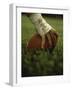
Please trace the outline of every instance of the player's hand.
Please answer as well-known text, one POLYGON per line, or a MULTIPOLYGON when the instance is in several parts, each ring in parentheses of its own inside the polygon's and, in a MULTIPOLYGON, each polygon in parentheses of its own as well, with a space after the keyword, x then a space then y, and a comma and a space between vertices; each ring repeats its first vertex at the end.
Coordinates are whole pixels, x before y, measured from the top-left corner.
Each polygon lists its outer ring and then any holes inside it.
POLYGON ((56 46, 58 38, 58 32, 54 30, 50 30, 47 34, 46 36, 47 36, 48 41, 49 45, 49 49, 52 49, 56 46))

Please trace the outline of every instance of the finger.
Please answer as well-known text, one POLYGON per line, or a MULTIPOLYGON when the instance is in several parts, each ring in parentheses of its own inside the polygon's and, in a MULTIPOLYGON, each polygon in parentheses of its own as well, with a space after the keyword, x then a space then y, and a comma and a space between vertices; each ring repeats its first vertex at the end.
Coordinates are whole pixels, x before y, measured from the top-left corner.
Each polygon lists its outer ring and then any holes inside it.
POLYGON ((48 31, 47 36, 47 37, 49 44, 50 49, 52 46, 52 42, 50 33, 48 31))
POLYGON ((57 42, 58 36, 56 31, 52 30, 51 30, 50 34, 52 39, 52 43, 54 47, 55 46, 57 42))
POLYGON ((54 46, 56 42, 54 41, 56 41, 56 37, 54 33, 52 32, 50 32, 52 42, 52 46, 54 46))

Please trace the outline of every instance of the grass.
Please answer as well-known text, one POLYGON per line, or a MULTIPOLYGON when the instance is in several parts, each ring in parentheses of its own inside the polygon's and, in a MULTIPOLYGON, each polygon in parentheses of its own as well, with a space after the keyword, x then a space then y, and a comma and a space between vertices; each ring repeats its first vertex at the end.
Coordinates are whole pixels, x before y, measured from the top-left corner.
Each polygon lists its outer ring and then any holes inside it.
POLYGON ((26 44, 30 39, 32 36, 32 35, 36 33, 35 28, 31 21, 30 21, 28 17, 23 14, 22 17, 22 44, 21 42, 22 46, 22 77, 33 76, 39 76, 54 75, 63 75, 63 20, 62 15, 60 18, 60 15, 56 15, 52 16, 52 15, 50 16, 44 15, 44 17, 48 23, 52 25, 57 31, 59 33, 59 37, 58 42, 55 48, 51 54, 50 55, 49 51, 44 49, 45 50, 39 49, 30 49, 26 48, 26 44))

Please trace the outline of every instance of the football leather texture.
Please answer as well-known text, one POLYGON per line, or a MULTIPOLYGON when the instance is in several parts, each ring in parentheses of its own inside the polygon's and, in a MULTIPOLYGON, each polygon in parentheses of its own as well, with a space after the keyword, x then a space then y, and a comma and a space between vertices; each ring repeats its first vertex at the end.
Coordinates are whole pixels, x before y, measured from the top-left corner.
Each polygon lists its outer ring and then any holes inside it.
MULTIPOLYGON (((45 44, 44 44, 44 48, 54 48, 56 45, 58 40, 58 33, 55 31, 54 30, 50 30, 47 34, 49 34, 49 37, 47 38, 47 36, 45 35, 45 44), (51 44, 49 43, 49 40, 51 41, 51 44), (48 39, 49 38, 49 39, 48 39)), ((27 46, 27 48, 32 48, 33 49, 34 48, 40 49, 41 48, 41 44, 42 44, 42 39, 40 35, 36 33, 36 34, 34 34, 29 41, 27 46)))

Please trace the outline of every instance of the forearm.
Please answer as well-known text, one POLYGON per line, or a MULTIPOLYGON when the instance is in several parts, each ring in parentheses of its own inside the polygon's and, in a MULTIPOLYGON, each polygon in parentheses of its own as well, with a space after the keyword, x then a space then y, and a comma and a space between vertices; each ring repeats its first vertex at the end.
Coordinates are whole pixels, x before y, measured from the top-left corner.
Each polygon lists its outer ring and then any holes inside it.
POLYGON ((34 25, 37 31, 41 36, 46 34, 48 31, 52 29, 52 26, 48 24, 44 18, 43 18, 41 14, 31 13, 33 14, 29 14, 28 16, 34 25))

